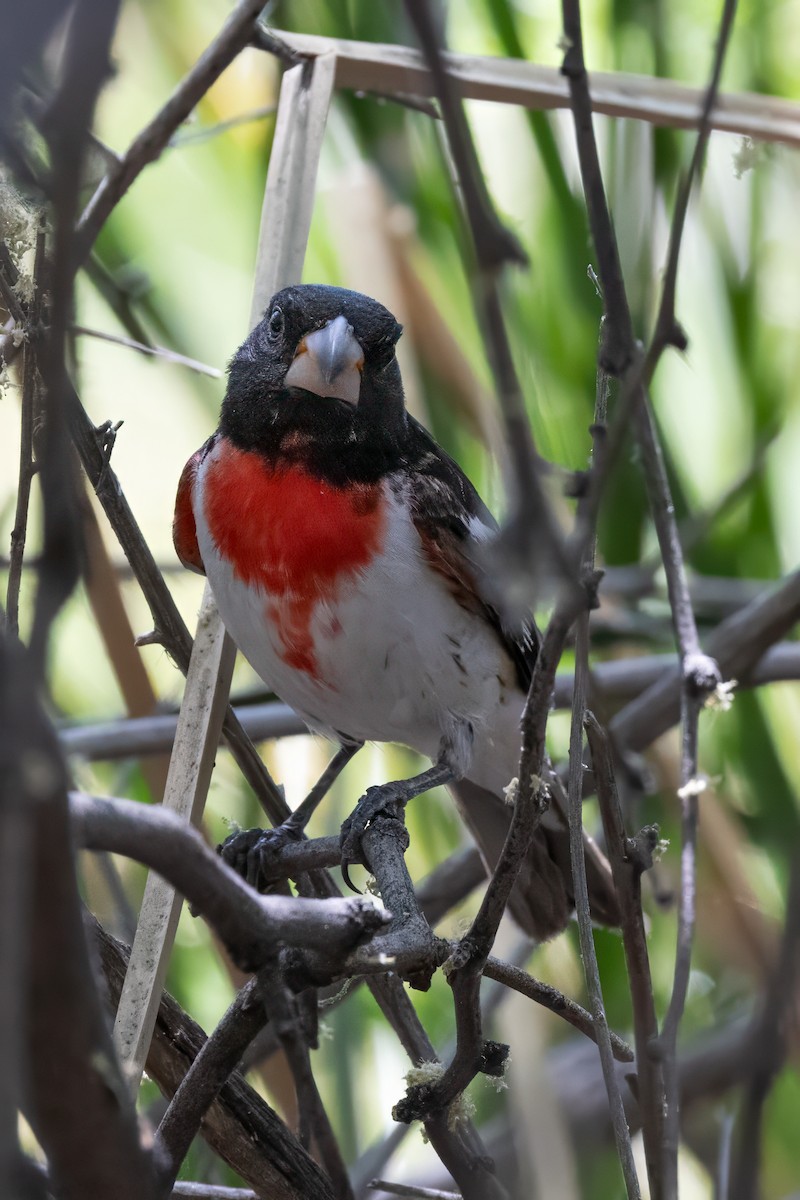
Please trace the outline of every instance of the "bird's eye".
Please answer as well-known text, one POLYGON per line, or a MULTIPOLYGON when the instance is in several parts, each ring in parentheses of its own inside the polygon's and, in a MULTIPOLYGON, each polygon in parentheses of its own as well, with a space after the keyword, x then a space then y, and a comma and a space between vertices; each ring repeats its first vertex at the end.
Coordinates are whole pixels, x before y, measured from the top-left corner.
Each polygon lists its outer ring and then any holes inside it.
POLYGON ((283 332, 284 326, 284 318, 282 310, 277 307, 272 312, 269 319, 269 327, 271 335, 277 337, 283 332))

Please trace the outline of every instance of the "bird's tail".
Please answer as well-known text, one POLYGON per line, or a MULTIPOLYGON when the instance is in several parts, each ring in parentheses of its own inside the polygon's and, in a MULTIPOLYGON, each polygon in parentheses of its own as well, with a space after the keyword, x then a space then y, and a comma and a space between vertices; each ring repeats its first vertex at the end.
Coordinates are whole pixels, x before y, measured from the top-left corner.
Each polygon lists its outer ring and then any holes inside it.
MULTIPOLYGON (((551 809, 544 815, 510 897, 509 907, 518 924, 538 942, 554 937, 566 927, 574 907, 568 831, 559 811, 551 809)), ((488 870, 492 870, 498 861, 510 824, 512 811, 502 799, 467 779, 451 785, 451 790, 466 823, 477 843, 488 870)), ((584 848, 591 913, 599 924, 615 926, 619 924, 619 910, 609 864, 593 840, 584 834, 584 848)))

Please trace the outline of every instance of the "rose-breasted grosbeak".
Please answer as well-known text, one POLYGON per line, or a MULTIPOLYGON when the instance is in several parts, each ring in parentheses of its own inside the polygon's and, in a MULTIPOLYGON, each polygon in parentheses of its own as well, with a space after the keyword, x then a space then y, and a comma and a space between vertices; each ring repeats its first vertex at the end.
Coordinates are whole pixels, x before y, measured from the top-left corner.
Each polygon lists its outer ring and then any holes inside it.
MULTIPOLYGON (((502 792, 516 772, 520 750, 520 719, 538 642, 532 621, 521 636, 509 633, 477 587, 476 549, 497 530, 495 521, 459 467, 406 410, 395 347, 402 328, 388 310, 363 294, 326 286, 292 286, 279 292, 232 361, 218 429, 186 465, 180 480, 174 522, 175 549, 184 565, 206 574, 226 627, 261 678, 314 729, 351 747, 369 740, 402 742, 434 760, 434 767, 412 780, 370 790, 344 834, 345 859, 356 857, 359 832, 379 809, 396 807, 436 784, 449 783, 490 868, 498 858, 511 817, 502 792)), ((511 910, 530 934, 544 939, 564 928, 572 907, 568 842, 563 823, 555 812, 544 819, 512 897, 511 910)), ((616 922, 616 906, 608 875, 596 857, 586 856, 596 918, 616 922)))

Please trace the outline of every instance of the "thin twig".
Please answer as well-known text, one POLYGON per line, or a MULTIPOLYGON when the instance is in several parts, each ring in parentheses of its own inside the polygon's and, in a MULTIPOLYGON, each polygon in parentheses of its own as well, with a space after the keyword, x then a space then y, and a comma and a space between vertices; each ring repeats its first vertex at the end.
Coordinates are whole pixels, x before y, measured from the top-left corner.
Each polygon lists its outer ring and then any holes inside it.
POLYGON ((18 762, 20 747, 16 744, 14 722, 20 698, 12 691, 13 677, 7 669, 0 677, 0 779, 3 795, 0 811, 0 989, 0 1112, 0 1192, 9 1196, 24 1194, 19 1176, 22 1154, 19 1144, 19 1116, 27 1067, 20 1031, 23 1026, 27 993, 30 946, 34 936, 32 927, 34 823, 36 808, 28 802, 18 762))
POLYGON ((717 100, 723 66, 732 30, 738 0, 724 0, 710 79, 706 87, 691 161, 678 193, 673 212, 667 258, 664 273, 660 305, 648 356, 657 360, 663 347, 674 345, 682 349, 686 343, 685 333, 676 325, 675 307, 676 285, 681 247, 690 198, 695 183, 700 177, 711 132, 711 119, 717 100))
POLYGON ((427 1114, 445 1111, 478 1072, 486 1069, 479 999, 481 974, 489 955, 497 930, 519 870, 547 805, 542 776, 545 757, 544 737, 555 671, 573 618, 572 611, 565 607, 556 609, 545 633, 537 658, 523 720, 523 739, 517 792, 511 824, 504 847, 476 917, 448 963, 448 981, 453 991, 456 1020, 456 1052, 445 1072, 434 1084, 412 1087, 402 1102, 394 1107, 398 1119, 411 1120, 427 1114))
MULTIPOLYGON (((691 603, 672 503, 652 415, 647 404, 639 409, 639 435, 645 455, 648 479, 657 484, 660 498, 653 509, 666 572, 669 594, 681 655, 684 681, 682 692, 681 817, 682 840, 676 959, 672 993, 658 1045, 663 1058, 666 1098, 664 1132, 664 1184, 668 1195, 677 1188, 677 1165, 679 1130, 679 1104, 677 1058, 677 1036, 688 992, 695 921, 696 851, 698 812, 698 722, 703 699, 723 681, 717 663, 702 653, 691 603)), ((736 8, 736 0, 725 0, 712 72, 689 173, 678 198, 673 223, 661 304, 648 356, 651 371, 663 348, 670 344, 685 346, 685 337, 676 326, 674 307, 678 259, 691 187, 701 165, 710 131, 710 113, 713 107, 736 8)))
MULTIPOLYGON (((95 724, 71 724, 58 728, 63 751, 90 760, 115 760, 159 754, 169 750, 174 740, 177 717, 169 712, 151 716, 115 719, 95 724)), ((657 686, 660 694, 665 683, 671 687, 675 698, 675 721, 678 717, 679 683, 673 653, 610 660, 592 665, 593 680, 607 701, 634 702, 650 688, 657 686)), ((255 743, 308 733, 306 725, 289 707, 277 701, 237 706, 234 711, 244 733, 255 743)), ((754 665, 725 673, 736 678, 736 692, 779 682, 800 679, 800 646, 792 642, 782 642, 759 653, 754 665)), ((639 749, 673 723, 662 716, 662 702, 657 706, 648 704, 642 713, 622 709, 618 717, 624 729, 635 729, 632 718, 636 718, 634 743, 639 749), (651 738, 645 727, 649 712, 653 713, 656 731, 651 738)), ((572 673, 564 672, 556 676, 554 698, 555 709, 571 708, 574 679, 572 673)), ((749 644, 747 629, 739 626, 717 657, 723 667, 728 656, 738 653, 749 644)))
MULTIPOLYGON (((588 604, 576 617, 575 670, 569 748, 567 811, 573 888, 583 967, 610 1110, 617 1152, 629 1200, 639 1200, 640 1188, 632 1151, 629 1129, 613 1062, 613 1054, 594 942, 586 869, 582 817, 583 787, 583 727, 590 677, 589 658, 590 644, 588 604)), ((603 453, 609 390, 609 376, 600 364, 597 374, 595 409, 593 427, 593 459, 596 463, 603 453)), ((588 584, 595 572, 596 536, 593 526, 587 525, 588 538, 581 571, 588 584)), ((604 339, 607 316, 601 321, 601 347, 604 339)))
MULTIPOLYGON (((59 1194, 78 1196, 114 1195, 123 1200, 150 1200, 154 1197, 150 1164, 140 1145, 133 1106, 127 1104, 85 941, 70 838, 66 775, 53 731, 41 709, 28 656, 19 644, 0 636, 0 776, 9 814, 19 802, 31 823, 28 837, 7 844, 29 861, 27 885, 29 905, 25 905, 25 883, 12 903, 15 919, 28 927, 25 999, 17 1032, 24 1055, 25 1112, 45 1153, 59 1194)), ((2 1064, 13 1087, 14 1051, 2 1064)), ((2 979, 4 992, 14 976, 2 979)))
POLYGON ((204 1116, 226 1082, 236 1069, 247 1047, 263 1026, 265 1018, 257 997, 255 981, 251 981, 240 990, 212 1033, 203 1044, 171 1099, 156 1132, 154 1142, 154 1160, 158 1163, 161 1184, 173 1183, 194 1138, 200 1129, 204 1116))
POLYGON ((203 143, 242 125, 256 122, 276 114, 277 108, 275 103, 255 108, 209 126, 202 126, 198 128, 188 128, 171 136, 169 143, 169 147, 176 148, 203 143))
MULTIPOLYGON (((464 1200, 507 1200, 507 1194, 496 1178, 491 1161, 482 1146, 481 1140, 470 1121, 459 1122, 454 1130, 449 1128, 446 1113, 432 1112, 422 1116, 427 1137, 461 1191, 464 1200)), ((394 973, 370 980, 371 990, 382 1011, 390 1022, 403 1047, 415 1065, 438 1062, 437 1055, 399 978, 394 973)))
MULTIPOLYGON (((726 0, 717 50, 690 172, 673 218, 667 276, 655 334, 644 361, 638 352, 614 234, 604 188, 593 127, 591 99, 583 51, 580 0, 562 0, 566 52, 562 69, 568 78, 580 165, 606 309, 607 339, 600 365, 623 379, 624 394, 618 407, 617 431, 633 412, 644 460, 647 488, 667 578, 671 610, 680 653, 682 678, 683 753, 682 776, 684 837, 681 864, 681 896, 674 986, 662 1044, 667 1099, 660 1187, 670 1197, 677 1189, 678 1100, 676 1054, 677 1029, 683 1010, 688 982, 694 919, 694 867, 697 799, 692 792, 697 771, 697 719, 702 698, 722 683, 719 668, 700 648, 663 456, 645 392, 661 354, 668 344, 686 345, 675 325, 674 290, 681 239, 690 190, 701 162, 736 0, 726 0)), ((608 447, 602 469, 596 473, 590 507, 592 514, 621 442, 619 435, 613 447, 608 447)), ((592 535, 590 518, 585 541, 592 535)))
POLYGON ((38 357, 41 347, 40 325, 42 314, 46 238, 43 228, 37 234, 35 261, 33 274, 34 290, 32 301, 25 316, 26 335, 24 345, 21 409, 21 427, 19 465, 19 476, 14 523, 12 531, 6 603, 6 627, 13 636, 17 636, 19 629, 19 603, 32 481, 36 470, 34 459, 34 435, 35 413, 39 391, 39 372, 38 357))
POLYGON ((740 1112, 735 1165, 732 1175, 731 1200, 756 1200, 760 1193, 759 1182, 766 1101, 786 1058, 790 1031, 797 1021, 798 982, 800 978, 800 859, 796 852, 791 865, 783 935, 776 965, 769 981, 753 1031, 753 1045, 756 1049, 740 1112))
POLYGON ((345 1164, 311 1069, 309 1048, 299 1024, 299 1015, 275 961, 272 965, 263 966, 257 978, 257 987, 266 1015, 270 1019, 289 1066, 295 1086, 299 1118, 299 1138, 301 1145, 308 1149, 313 1139, 320 1161, 329 1176, 338 1200, 354 1200, 345 1164))
POLYGON ((444 62, 444 40, 428 0, 406 0, 406 7, 417 34, 435 86, 476 259, 477 270, 473 274, 473 298, 505 425, 507 450, 513 474, 511 492, 512 516, 495 552, 512 554, 514 568, 530 570, 530 562, 536 563, 540 579, 554 570, 561 579, 570 579, 563 541, 541 481, 536 450, 503 316, 499 284, 500 271, 507 263, 527 264, 527 258, 515 236, 500 222, 486 186, 462 103, 444 62), (530 554, 529 530, 536 529, 536 554, 530 554))
MULTIPOLYGON (((720 666, 725 678, 739 680, 747 677, 771 645, 787 635, 800 619, 800 570, 791 574, 769 592, 763 592, 720 624, 707 640, 707 651, 720 666)), ((679 667, 667 671, 644 692, 619 712, 610 723, 610 731, 621 744, 633 750, 641 750, 678 722, 683 679, 679 667)))
POLYGON ((635 840, 627 838, 616 788, 610 747, 602 728, 592 713, 586 711, 585 723, 608 855, 614 878, 620 908, 621 926, 632 1005, 638 1081, 638 1098, 642 1121, 647 1167, 652 1190, 657 1194, 665 1098, 661 1064, 652 1052, 658 1028, 641 901, 641 874, 651 863, 657 831, 652 828, 642 831, 635 840))
POLYGON ((149 346, 133 339, 80 325, 73 325, 70 330, 76 334, 93 338, 133 350, 145 355, 157 357, 169 362, 184 366, 200 374, 213 378, 221 378, 223 374, 221 370, 163 347, 157 346, 149 346))
POLYGON ((371 1190, 382 1191, 388 1194, 403 1197, 417 1198, 417 1200, 461 1200, 461 1194, 450 1191, 446 1191, 436 1188, 430 1188, 388 1181, 376 1178, 370 1181, 367 1187, 371 1190))
MULTIPOLYGON (((534 978, 519 968, 490 956, 483 970, 483 976, 497 981, 527 997, 562 1018, 597 1044, 597 1034, 592 1014, 555 988, 534 978)), ((621 1038, 611 1031, 610 1038, 613 1057, 621 1062, 632 1062, 634 1057, 633 1049, 621 1038)))
MULTIPOLYGON (((324 1200, 336 1200, 333 1191, 323 1171, 303 1149, 272 1109, 244 1080, 238 1072, 234 1071, 226 1079, 215 1100, 206 1111, 200 1132, 208 1143, 255 1191, 260 1200, 307 1200, 311 1196, 324 1200)), ((167 1098, 175 1096, 192 1065, 207 1043, 205 1034, 168 994, 161 996, 154 1038, 149 1047, 146 1065, 148 1074, 167 1098)), ((109 994, 109 1006, 113 1012, 118 1003, 128 962, 128 951, 106 933, 93 917, 87 916, 100 956, 109 994)), ((254 1011, 260 1025, 263 1017, 257 1006, 254 1011)), ((201 1077, 194 1075, 194 1081, 202 1091, 201 1077)), ((186 1095, 183 1099, 191 1106, 192 1096, 186 1095)), ((249 1031, 246 1027, 241 1036, 249 1036, 249 1031)), ((236 1049, 231 1043, 231 1058, 236 1049)), ((217 1063, 225 1056, 220 1051, 217 1063)))
POLYGON ((253 40, 256 19, 263 6, 263 0, 241 0, 219 33, 178 86, 164 106, 134 140, 119 162, 102 181, 86 207, 78 223, 76 241, 76 262, 81 263, 86 259, 99 232, 113 209, 145 167, 159 157, 177 128, 184 122, 211 86, 233 60, 253 40))
POLYGON ((155 1148, 157 1161, 162 1164, 163 1180, 172 1183, 209 1107, 237 1066, 249 1044, 270 1018, 295 1076, 301 1122, 300 1145, 307 1150, 312 1132, 337 1196, 343 1200, 352 1195, 342 1161, 310 1071, 307 1047, 298 1035, 276 961, 260 971, 258 978, 241 990, 211 1036, 206 1041, 174 1095, 157 1132, 155 1148), (303 1121, 311 1121, 304 1137, 303 1121))

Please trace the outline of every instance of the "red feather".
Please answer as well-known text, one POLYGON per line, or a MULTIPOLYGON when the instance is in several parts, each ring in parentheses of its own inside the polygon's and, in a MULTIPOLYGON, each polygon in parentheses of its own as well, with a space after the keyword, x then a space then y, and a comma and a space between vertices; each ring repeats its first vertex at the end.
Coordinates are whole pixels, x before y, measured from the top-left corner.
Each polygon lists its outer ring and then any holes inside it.
POLYGON ((260 587, 268 598, 265 614, 277 627, 285 650, 282 656, 288 665, 316 675, 311 623, 317 603, 335 598, 342 583, 379 554, 386 524, 379 484, 352 484, 338 488, 312 475, 302 465, 288 461, 274 467, 257 453, 241 450, 222 438, 203 473, 203 504, 209 530, 220 554, 231 564, 237 577, 247 585, 260 587))
POLYGON ((204 567, 198 545, 193 504, 193 493, 196 476, 202 450, 198 450, 189 460, 182 471, 178 486, 173 523, 173 543, 179 559, 184 566, 201 574, 205 574, 204 567))

